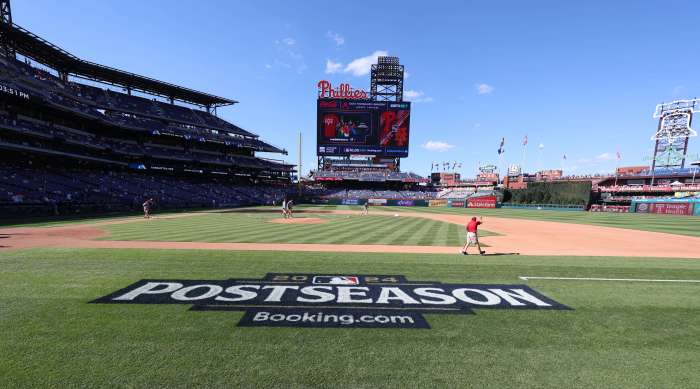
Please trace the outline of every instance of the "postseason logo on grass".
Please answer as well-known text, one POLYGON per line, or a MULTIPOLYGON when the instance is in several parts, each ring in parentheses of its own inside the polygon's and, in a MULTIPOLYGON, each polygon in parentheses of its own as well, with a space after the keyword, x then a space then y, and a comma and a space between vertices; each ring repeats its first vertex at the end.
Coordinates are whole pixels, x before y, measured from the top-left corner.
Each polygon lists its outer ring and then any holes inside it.
POLYGON ((509 284, 453 284, 436 282, 410 281, 399 275, 345 275, 285 274, 269 273, 262 279, 196 280, 141 280, 121 290, 95 300, 90 303, 109 304, 188 304, 193 311, 245 311, 237 326, 370 328, 431 328, 422 314, 474 314, 474 309, 568 310, 569 308, 539 293, 525 285, 509 284))

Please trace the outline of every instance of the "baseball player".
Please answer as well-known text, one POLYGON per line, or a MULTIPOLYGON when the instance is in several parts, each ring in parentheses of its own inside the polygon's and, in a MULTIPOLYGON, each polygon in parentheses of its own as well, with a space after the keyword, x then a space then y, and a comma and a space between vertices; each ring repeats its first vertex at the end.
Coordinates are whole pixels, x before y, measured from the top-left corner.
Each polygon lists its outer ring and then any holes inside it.
POLYGON ((367 200, 363 205, 362 214, 364 216, 368 215, 368 209, 369 205, 367 200))
POLYGON ((281 211, 282 209, 282 214, 283 218, 287 219, 288 217, 288 203, 285 197, 282 202, 282 206, 281 211))
POLYGON ((154 203, 154 199, 152 198, 150 198, 147 200, 142 204, 144 213, 144 218, 149 218, 151 217, 150 214, 152 207, 154 203))
POLYGON ((478 226, 482 224, 483 220, 482 216, 478 221, 476 217, 472 217, 472 218, 466 227, 467 233, 467 240, 460 252, 464 255, 468 254, 467 249, 473 245, 477 247, 480 255, 484 255, 486 253, 481 249, 478 237, 478 226))
POLYGON ((289 200, 287 203, 287 217, 291 219, 293 216, 293 200, 289 200))

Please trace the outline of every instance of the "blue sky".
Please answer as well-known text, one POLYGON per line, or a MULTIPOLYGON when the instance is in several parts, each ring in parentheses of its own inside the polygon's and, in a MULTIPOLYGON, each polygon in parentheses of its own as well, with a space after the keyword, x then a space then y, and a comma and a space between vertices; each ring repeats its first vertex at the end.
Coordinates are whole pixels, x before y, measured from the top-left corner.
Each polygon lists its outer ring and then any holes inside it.
MULTIPOLYGON (((298 132, 304 133, 304 172, 315 165, 315 105, 317 81, 348 82, 358 88, 369 89, 368 63, 379 51, 398 56, 409 73, 404 86, 413 100, 409 157, 402 162, 402 169, 428 175, 432 161, 461 161, 463 175, 473 175, 478 162, 498 163, 497 150, 501 137, 506 137, 506 152, 501 164, 522 162, 522 138, 528 135, 525 170, 562 167, 571 174, 613 171, 617 150, 623 155, 619 165, 647 164, 657 123, 652 117, 655 105, 663 101, 700 96, 700 2, 692 0, 667 1, 398 1, 213 1, 193 2, 151 1, 80 1, 16 0, 12 2, 14 22, 82 58, 241 101, 237 105, 219 110, 220 116, 258 134, 265 140, 291 151, 285 160, 296 162, 298 132)), ((700 153, 700 138, 690 142, 691 154, 700 153)))

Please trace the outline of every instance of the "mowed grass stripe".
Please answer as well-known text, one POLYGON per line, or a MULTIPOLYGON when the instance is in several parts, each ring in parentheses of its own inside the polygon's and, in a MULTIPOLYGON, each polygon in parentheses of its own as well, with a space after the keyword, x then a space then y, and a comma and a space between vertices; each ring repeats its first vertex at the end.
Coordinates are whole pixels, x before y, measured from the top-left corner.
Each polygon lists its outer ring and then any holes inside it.
POLYGON ((434 240, 437 244, 438 245, 444 246, 448 245, 448 236, 447 236, 449 229, 449 224, 445 223, 441 223, 440 227, 436 236, 434 240))
POLYGON ((440 231, 441 223, 430 219, 430 223, 426 223, 426 226, 430 228, 423 231, 423 235, 419 237, 417 241, 417 245, 435 245, 436 238, 440 231))
POLYGON ((210 219, 198 221, 194 218, 188 221, 180 221, 180 223, 170 226, 174 230, 170 232, 164 231, 158 234, 154 234, 155 240, 168 241, 208 241, 207 238, 219 230, 219 226, 210 224, 210 219))
POLYGON ((358 217, 355 222, 343 223, 339 223, 332 229, 326 229, 323 234, 316 237, 316 242, 326 244, 337 243, 345 243, 350 244, 354 243, 353 239, 363 227, 371 226, 372 222, 376 218, 368 217, 358 217))
POLYGON ((339 237, 346 229, 349 230, 355 229, 364 224, 364 221, 358 220, 349 220, 342 222, 338 220, 332 220, 331 222, 317 226, 313 229, 298 237, 298 243, 321 243, 325 244, 338 243, 349 243, 343 241, 339 237))
POLYGON ((176 241, 191 242, 291 243, 425 245, 459 245, 462 239, 458 231, 463 227, 433 220, 408 217, 395 217, 391 214, 360 216, 313 214, 305 214, 301 217, 320 217, 326 221, 322 224, 281 224, 269 222, 278 215, 245 213, 238 212, 188 217, 135 222, 126 224, 110 225, 103 227, 112 233, 104 239, 122 240, 176 241))
POLYGON ((401 226, 410 221, 406 220, 402 220, 391 217, 372 216, 372 222, 367 225, 361 230, 356 232, 352 237, 353 243, 360 244, 390 244, 383 241, 387 236, 387 233, 393 232, 400 233, 401 226))
MULTIPOLYGON (((302 224, 297 224, 283 225, 284 229, 278 233, 276 237, 270 237, 268 241, 277 242, 301 243, 310 239, 316 240, 334 231, 339 230, 343 227, 344 224, 336 223, 336 218, 328 218, 330 219, 327 223, 306 225, 302 224), (321 226, 322 230, 319 229, 321 226)), ((351 228, 353 223, 359 223, 356 221, 349 221, 344 225, 351 228)))
MULTIPOLYGON (((404 234, 397 236, 388 243, 391 244, 415 245, 426 232, 430 227, 430 223, 426 222, 421 222, 416 224, 412 224, 410 229, 406 230, 404 234)), ((432 243, 428 245, 432 245, 432 243)))
POLYGON ((379 239, 377 243, 382 244, 389 244, 393 241, 398 237, 403 238, 403 239, 397 241, 405 242, 405 238, 402 237, 411 230, 416 228, 422 220, 420 219, 411 219, 403 218, 400 220, 404 221, 398 226, 394 227, 393 231, 386 233, 384 237, 379 239))
MULTIPOLYGON (((432 223, 428 222, 417 224, 414 229, 407 232, 407 233, 403 238, 406 243, 405 244, 415 245, 419 241, 420 241, 422 237, 427 235, 427 232, 430 228, 432 223)), ((392 244, 399 244, 392 241, 391 245, 392 244)), ((428 245, 432 245, 432 242, 428 245)))
POLYGON ((274 236, 269 234, 271 232, 275 232, 267 229, 267 226, 261 224, 266 222, 262 222, 260 223, 253 223, 237 226, 237 228, 226 231, 222 231, 205 238, 206 241, 211 242, 245 242, 248 236, 274 236))
POLYGON ((388 217, 385 218, 377 217, 375 222, 367 226, 358 232, 357 237, 356 244, 372 244, 376 241, 378 234, 381 234, 384 230, 393 225, 396 221, 392 218, 388 217))

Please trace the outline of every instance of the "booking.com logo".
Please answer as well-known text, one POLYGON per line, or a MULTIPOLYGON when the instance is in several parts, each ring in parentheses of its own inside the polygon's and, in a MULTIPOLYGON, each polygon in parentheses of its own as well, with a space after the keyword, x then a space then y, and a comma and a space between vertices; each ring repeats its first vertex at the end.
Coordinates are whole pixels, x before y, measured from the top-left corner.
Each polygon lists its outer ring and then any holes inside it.
POLYGON ((388 324, 392 325, 401 324, 415 324, 415 318, 404 315, 373 315, 333 314, 329 314, 322 312, 303 312, 287 314, 283 313, 277 313, 266 311, 260 311, 255 313, 252 320, 254 322, 264 322, 268 321, 273 322, 302 323, 316 324, 317 323, 336 323, 348 326, 358 323, 375 324, 388 324))

